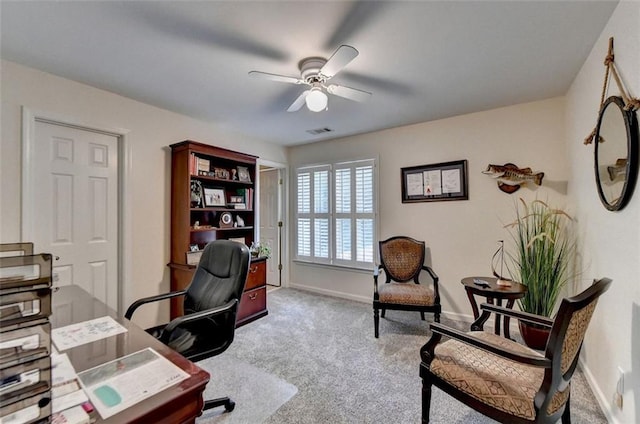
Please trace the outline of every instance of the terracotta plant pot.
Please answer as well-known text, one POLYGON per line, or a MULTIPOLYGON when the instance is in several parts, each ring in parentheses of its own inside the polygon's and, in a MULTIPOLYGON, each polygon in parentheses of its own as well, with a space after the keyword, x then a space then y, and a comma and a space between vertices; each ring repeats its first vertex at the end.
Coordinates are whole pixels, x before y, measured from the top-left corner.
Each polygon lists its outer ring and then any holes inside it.
POLYGON ((543 327, 528 323, 527 322, 519 321, 519 326, 520 332, 524 341, 526 345, 532 349, 539 350, 545 350, 547 342, 550 332, 550 328, 543 327))

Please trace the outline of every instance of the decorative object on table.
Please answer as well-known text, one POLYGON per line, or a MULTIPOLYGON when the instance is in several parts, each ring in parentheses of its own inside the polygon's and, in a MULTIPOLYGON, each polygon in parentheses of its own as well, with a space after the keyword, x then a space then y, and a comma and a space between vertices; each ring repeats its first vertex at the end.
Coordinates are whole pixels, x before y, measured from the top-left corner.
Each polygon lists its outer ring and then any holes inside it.
POLYGON ((242 182, 251 182, 251 179, 249 171, 247 167, 243 166, 237 166, 238 180, 242 182))
POLYGON ((530 182, 536 185, 541 186, 544 175, 544 172, 533 173, 532 168, 518 168, 514 163, 508 163, 501 165, 489 164, 483 174, 488 175, 497 181, 498 188, 505 193, 512 194, 521 188, 525 183, 530 182))
POLYGON ((196 180, 191 180, 190 185, 190 200, 191 208, 195 208, 204 207, 203 198, 203 189, 200 181, 196 180))
POLYGON ((224 189, 220 188, 208 188, 204 187, 204 203, 205 207, 226 206, 226 197, 224 189))
MULTIPOLYGON (((573 220, 565 211, 551 207, 546 203, 537 199, 528 203, 521 198, 516 207, 516 220, 505 227, 510 229, 515 246, 513 252, 509 254, 513 268, 508 269, 514 279, 527 287, 527 292, 523 298, 517 301, 522 311, 550 318, 562 289, 575 275, 571 268, 575 257, 576 249, 575 237, 570 226, 573 220)), ((523 321, 519 321, 521 333, 526 344, 535 349, 543 349, 546 344, 546 335, 537 340, 528 339, 528 335, 539 330, 549 333, 547 328, 541 328, 523 321)))
POLYGON ((402 203, 408 203, 434 201, 457 200, 468 200, 467 167, 467 160, 449 162, 417 166, 401 168, 401 181, 402 203))
POLYGON ((492 257, 491 265, 492 269, 492 273, 497 279, 496 284, 499 286, 511 286, 511 279, 504 276, 504 240, 500 240, 497 242, 501 245, 492 257), (499 261, 500 272, 498 273, 496 269, 496 261, 499 261))
POLYGON ((235 181, 236 180, 238 179, 237 175, 237 171, 236 169, 232 169, 231 172, 231 179, 235 181))
POLYGON ((611 211, 618 211, 625 207, 633 194, 638 172, 639 153, 638 148, 640 136, 637 115, 637 111, 640 107, 640 99, 629 96, 619 76, 614 62, 613 43, 613 36, 609 40, 609 47, 604 62, 606 68, 600 101, 597 125, 591 133, 583 140, 585 145, 598 141, 594 146, 594 166, 597 188, 600 199, 605 208, 611 211), (609 75, 614 77, 620 96, 611 96, 605 100, 609 84, 609 75))
POLYGON ((220 216, 219 223, 219 227, 222 228, 230 228, 234 226, 234 223, 232 214, 228 212, 223 212, 220 216))

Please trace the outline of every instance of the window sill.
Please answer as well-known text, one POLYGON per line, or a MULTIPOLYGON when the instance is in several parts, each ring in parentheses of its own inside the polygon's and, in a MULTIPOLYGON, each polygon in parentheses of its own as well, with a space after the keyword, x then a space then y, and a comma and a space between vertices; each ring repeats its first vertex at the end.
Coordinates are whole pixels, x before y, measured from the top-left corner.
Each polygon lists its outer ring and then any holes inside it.
POLYGON ((325 263, 312 262, 298 259, 291 260, 297 265, 332 269, 341 271, 362 273, 365 274, 373 274, 374 265, 372 263, 369 268, 353 266, 325 263))

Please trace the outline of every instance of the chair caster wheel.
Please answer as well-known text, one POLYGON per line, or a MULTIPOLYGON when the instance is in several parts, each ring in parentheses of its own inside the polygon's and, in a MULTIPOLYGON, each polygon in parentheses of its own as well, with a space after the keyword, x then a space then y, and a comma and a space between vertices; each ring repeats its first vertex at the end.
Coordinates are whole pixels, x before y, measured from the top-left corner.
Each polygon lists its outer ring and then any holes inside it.
POLYGON ((233 401, 229 401, 225 406, 225 411, 230 412, 234 410, 235 406, 235 402, 233 401))

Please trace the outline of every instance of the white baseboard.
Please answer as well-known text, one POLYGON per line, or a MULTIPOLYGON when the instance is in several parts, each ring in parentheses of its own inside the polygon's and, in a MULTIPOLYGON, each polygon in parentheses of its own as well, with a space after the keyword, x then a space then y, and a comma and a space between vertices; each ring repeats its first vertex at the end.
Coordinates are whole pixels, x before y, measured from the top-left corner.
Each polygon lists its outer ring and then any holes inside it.
POLYGON ((611 405, 612 405, 607 396, 605 396, 596 381, 588 366, 583 362, 582 357, 579 360, 579 365, 595 397, 609 424, 622 424, 616 417, 613 410, 611 409, 611 405))
MULTIPOLYGON (((372 303, 372 298, 367 296, 355 295, 333 290, 329 290, 312 286, 297 284, 290 281, 288 287, 325 295, 340 298, 351 300, 363 303, 372 303)), ((458 321, 473 322, 474 319, 472 314, 464 314, 448 311, 443 311, 441 315, 449 319, 458 321)), ((511 320, 510 325, 510 330, 512 334, 514 334, 519 331, 516 320, 511 320)), ((494 330, 494 320, 490 318, 485 325, 485 329, 494 330)))
POLYGON ((350 294, 342 292, 320 288, 312 286, 303 285, 290 282, 288 287, 302 290, 316 293, 329 296, 351 300, 363 303, 372 303, 372 298, 364 296, 350 294))

